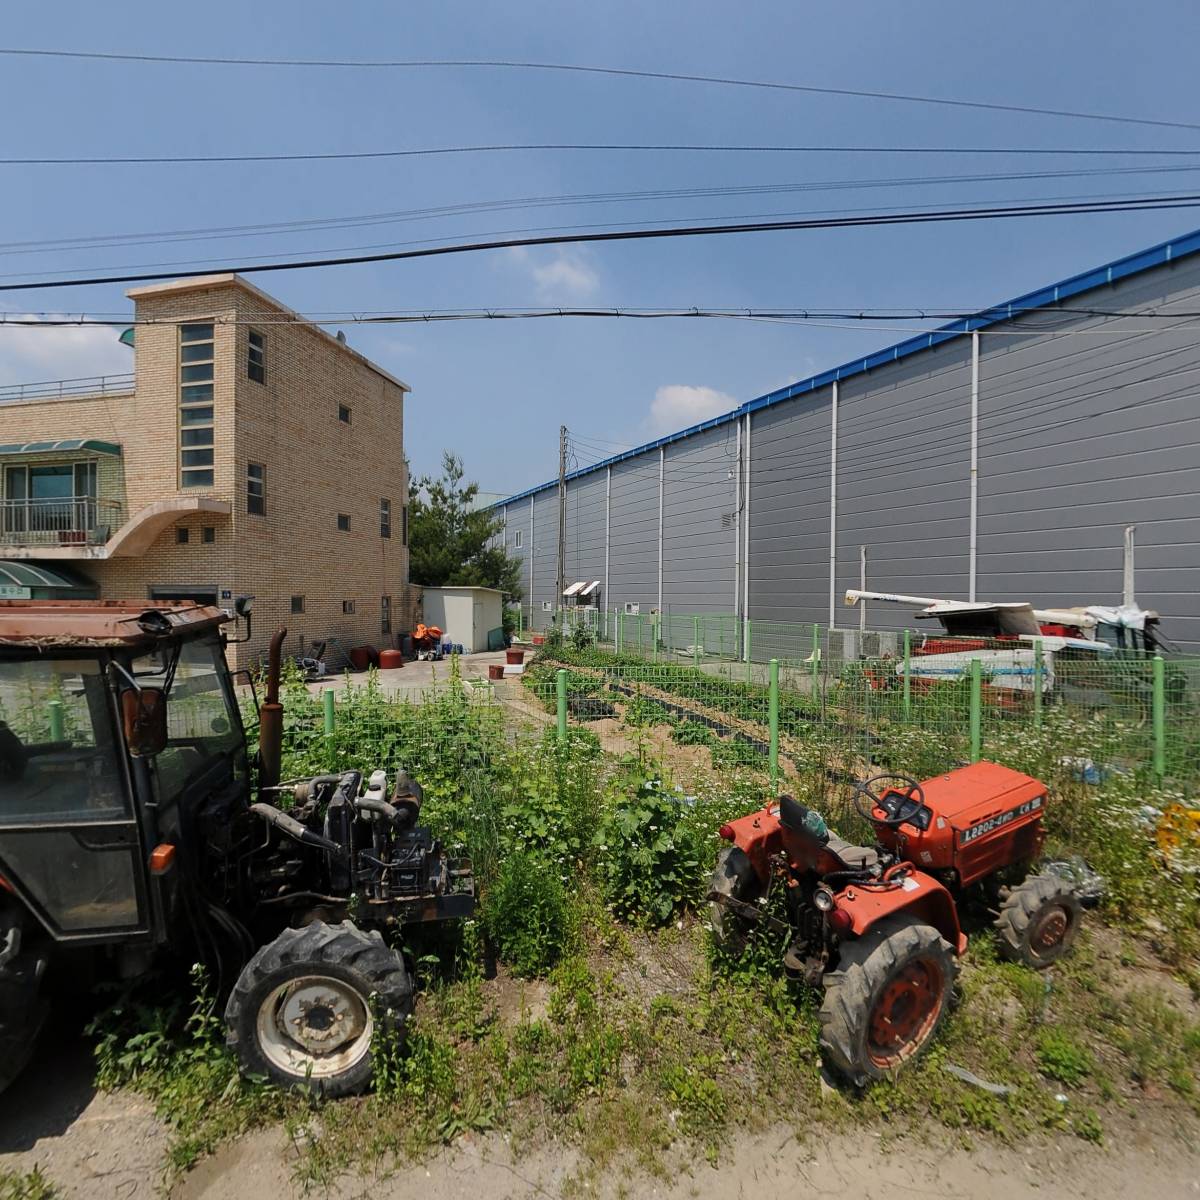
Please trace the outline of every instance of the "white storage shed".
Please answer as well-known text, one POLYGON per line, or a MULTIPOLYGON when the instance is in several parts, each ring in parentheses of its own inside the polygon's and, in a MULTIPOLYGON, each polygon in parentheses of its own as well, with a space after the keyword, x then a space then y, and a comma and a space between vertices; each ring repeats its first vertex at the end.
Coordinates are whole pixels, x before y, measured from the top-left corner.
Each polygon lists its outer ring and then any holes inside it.
POLYGON ((444 632, 444 640, 461 645, 466 653, 486 651, 489 646, 489 634, 496 638, 494 631, 502 629, 503 595, 501 591, 489 588, 468 586, 456 587, 424 587, 423 618, 425 624, 439 626, 444 632))

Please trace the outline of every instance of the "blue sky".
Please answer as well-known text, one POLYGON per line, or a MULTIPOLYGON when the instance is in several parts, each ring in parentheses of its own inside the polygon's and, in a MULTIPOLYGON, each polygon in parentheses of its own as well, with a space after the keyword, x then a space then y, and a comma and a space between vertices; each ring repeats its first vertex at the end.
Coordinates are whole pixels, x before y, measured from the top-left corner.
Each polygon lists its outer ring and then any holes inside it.
MULTIPOLYGON (((279 3, 62 3, 8 9, 2 46, 248 57, 522 58, 882 90, 1200 122, 1193 82, 1200 7, 1181 2, 1138 7, 1061 0, 1053 5, 710 3, 343 4, 279 3)), ((0 57, 7 111, 0 156, 270 153, 549 141, 820 143, 988 146, 1200 148, 1200 133, 660 81, 491 70, 352 71, 109 63, 0 57)), ((696 218, 1198 189, 1196 173, 943 184, 540 207, 237 238, 15 253, 23 241, 379 214, 484 201, 696 187, 857 182, 919 176, 1130 166, 1138 160, 904 156, 535 153, 351 163, 0 167, 1 274, 14 278, 195 260, 216 267, 266 254, 309 255, 341 249, 589 222, 690 221, 696 218)), ((301 312, 565 305, 652 307, 972 307, 1008 297, 1200 225, 1195 210, 1055 219, 796 233, 496 253, 253 277, 256 283, 301 312)), ((416 470, 434 469, 444 447, 458 452, 486 491, 518 491, 553 474, 561 422, 580 435, 579 462, 726 410, 761 393, 907 335, 912 324, 883 329, 704 321, 538 321, 346 328, 349 342, 412 385, 405 438, 416 470)), ((0 384, 128 370, 129 355, 110 330, 0 329, 0 384)), ((0 294, 0 308, 12 312, 125 312, 122 287, 0 294)))

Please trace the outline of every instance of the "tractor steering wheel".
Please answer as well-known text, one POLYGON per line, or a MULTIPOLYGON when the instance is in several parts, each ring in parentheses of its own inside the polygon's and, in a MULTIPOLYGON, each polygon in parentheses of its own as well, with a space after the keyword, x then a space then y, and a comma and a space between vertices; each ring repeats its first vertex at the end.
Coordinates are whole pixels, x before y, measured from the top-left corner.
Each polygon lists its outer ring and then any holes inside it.
POLYGON ((854 806, 859 815, 873 824, 896 828, 912 820, 925 804, 925 796, 920 783, 906 775, 883 773, 854 784, 854 806), (901 793, 892 811, 884 801, 887 792, 901 793), (881 810, 885 815, 881 817, 875 815, 875 810, 881 810))

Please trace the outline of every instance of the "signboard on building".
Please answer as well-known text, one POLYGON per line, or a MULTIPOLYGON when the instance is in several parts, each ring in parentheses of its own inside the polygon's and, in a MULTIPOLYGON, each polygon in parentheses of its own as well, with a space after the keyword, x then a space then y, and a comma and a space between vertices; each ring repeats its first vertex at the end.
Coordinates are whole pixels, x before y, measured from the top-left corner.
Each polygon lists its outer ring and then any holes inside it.
POLYGON ((0 599, 6 600, 27 599, 31 599, 31 589, 17 585, 0 585, 0 599))

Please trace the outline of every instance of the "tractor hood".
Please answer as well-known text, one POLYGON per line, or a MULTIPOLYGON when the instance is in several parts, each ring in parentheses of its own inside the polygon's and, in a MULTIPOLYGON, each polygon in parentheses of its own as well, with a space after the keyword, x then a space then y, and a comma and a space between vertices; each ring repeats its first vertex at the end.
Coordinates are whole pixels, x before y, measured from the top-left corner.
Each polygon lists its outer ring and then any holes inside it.
POLYGON ((981 821, 1018 809, 1027 802, 1044 798, 1046 790, 1045 784, 1034 778, 998 764, 987 762, 978 762, 922 782, 926 805, 932 810, 935 820, 942 819, 960 833, 968 831, 981 821))

